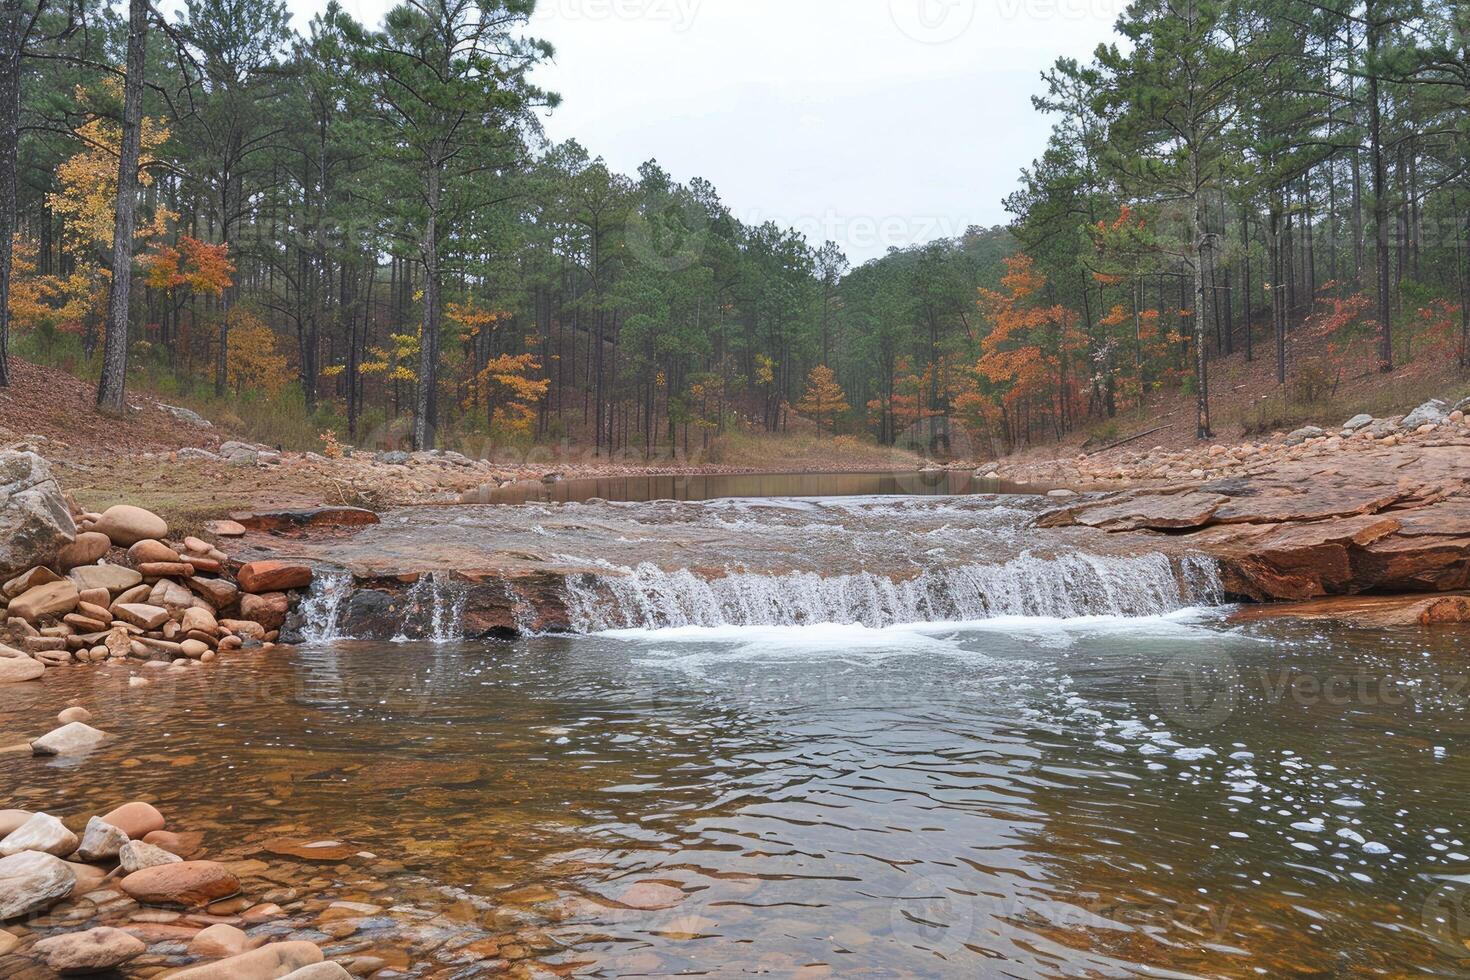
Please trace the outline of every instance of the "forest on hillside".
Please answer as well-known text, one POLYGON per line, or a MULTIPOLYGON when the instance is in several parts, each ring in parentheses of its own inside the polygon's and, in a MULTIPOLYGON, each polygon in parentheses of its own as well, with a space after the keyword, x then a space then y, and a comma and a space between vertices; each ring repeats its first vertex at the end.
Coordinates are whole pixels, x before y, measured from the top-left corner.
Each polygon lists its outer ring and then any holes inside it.
POLYGON ((360 24, 335 4, 302 26, 271 0, 190 0, 168 17, 145 0, 7 0, 0 7, 0 385, 8 349, 97 378, 99 407, 120 413, 127 384, 288 420, 351 443, 429 447, 568 440, 599 452, 689 450, 734 427, 780 431, 797 424, 888 444, 954 424, 997 451, 1051 439, 1175 389, 1194 394, 1199 437, 1211 434, 1209 369, 1217 357, 1273 358, 1278 385, 1309 397, 1361 363, 1389 372, 1414 355, 1470 366, 1470 8, 1453 0, 1137 0, 1090 62, 1061 59, 1045 73, 1035 108, 1054 117, 1053 135, 1006 202, 1013 224, 899 250, 854 268, 834 242, 810 242, 794 229, 743 223, 707 180, 668 174, 654 161, 621 175, 577 142, 549 143, 540 122, 558 98, 532 81, 551 49, 526 33, 534 0, 407 0, 376 25, 360 24))

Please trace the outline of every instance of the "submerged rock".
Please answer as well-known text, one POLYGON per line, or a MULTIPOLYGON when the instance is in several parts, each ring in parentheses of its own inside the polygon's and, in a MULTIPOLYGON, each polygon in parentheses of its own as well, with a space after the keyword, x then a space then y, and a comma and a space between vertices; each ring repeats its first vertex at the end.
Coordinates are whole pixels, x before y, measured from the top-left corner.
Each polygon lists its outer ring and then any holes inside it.
POLYGON ((119 928, 97 927, 83 932, 69 933, 49 937, 36 943, 32 950, 42 957, 49 968, 63 974, 93 973, 111 970, 145 952, 146 944, 119 928))
POLYGON ((257 949, 208 964, 193 967, 171 974, 169 980, 276 980, 304 967, 323 962, 323 953, 315 944, 303 941, 288 941, 268 944, 257 949))

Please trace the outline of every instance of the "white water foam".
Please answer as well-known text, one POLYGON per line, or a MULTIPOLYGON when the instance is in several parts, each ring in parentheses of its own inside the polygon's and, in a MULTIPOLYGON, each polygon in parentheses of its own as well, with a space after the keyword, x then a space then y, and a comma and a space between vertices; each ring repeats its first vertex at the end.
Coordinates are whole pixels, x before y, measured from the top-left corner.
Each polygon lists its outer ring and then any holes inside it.
POLYGON ((464 639, 463 619, 468 599, 465 589, 455 586, 449 576, 431 572, 420 577, 408 594, 403 623, 398 634, 391 642, 400 643, 421 639, 437 643, 455 642, 464 639))
POLYGON ((302 641, 309 644, 326 643, 339 639, 339 624, 342 605, 350 595, 353 582, 352 574, 344 570, 334 570, 315 577, 309 595, 302 602, 299 611, 303 621, 302 641))
POLYGON ((1221 601, 1222 590, 1214 562, 1192 557, 1177 563, 1163 554, 1117 557, 1075 553, 1047 559, 1027 554, 1003 564, 937 568, 900 580, 869 572, 827 577, 808 572, 768 575, 740 572, 709 579, 687 570, 665 571, 651 564, 568 578, 565 599, 574 632, 591 633, 613 630, 737 626, 861 625, 872 629, 920 623, 975 623, 1007 618, 1067 620, 1088 617, 1157 617, 1195 605, 1212 605, 1221 601))

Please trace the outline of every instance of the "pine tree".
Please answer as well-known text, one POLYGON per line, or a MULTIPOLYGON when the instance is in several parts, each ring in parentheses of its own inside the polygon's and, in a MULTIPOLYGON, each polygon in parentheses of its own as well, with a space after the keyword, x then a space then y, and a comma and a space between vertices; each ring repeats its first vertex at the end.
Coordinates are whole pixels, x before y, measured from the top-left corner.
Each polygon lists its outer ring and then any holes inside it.
POLYGON ((819 437, 823 427, 835 427, 837 417, 851 410, 844 392, 835 379, 834 372, 823 364, 811 369, 805 394, 795 407, 798 411, 812 419, 816 425, 819 437))

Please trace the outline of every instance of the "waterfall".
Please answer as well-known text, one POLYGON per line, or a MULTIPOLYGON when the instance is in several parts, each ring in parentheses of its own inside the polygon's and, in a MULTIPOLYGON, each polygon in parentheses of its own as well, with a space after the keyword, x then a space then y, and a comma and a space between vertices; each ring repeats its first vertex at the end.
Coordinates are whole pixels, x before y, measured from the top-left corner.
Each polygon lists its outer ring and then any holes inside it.
POLYGON ((300 603, 299 612, 302 621, 301 638, 304 643, 326 643, 339 638, 338 631, 342 606, 351 593, 353 581, 352 575, 345 570, 338 569, 316 576, 308 596, 300 603))
POLYGON ((1164 614, 1195 604, 1217 604, 1224 594, 1214 562, 1204 557, 1174 560, 1164 554, 1118 557, 1072 553, 1046 559, 1027 554, 1005 563, 931 569, 901 580, 869 572, 827 577, 808 572, 767 575, 739 572, 708 579, 686 570, 666 571, 652 565, 568 578, 565 597, 572 630, 585 633, 609 629, 737 625, 859 624, 874 628, 917 622, 963 622, 1010 616, 1071 618, 1092 615, 1139 616, 1164 614))
POLYGON ((437 572, 431 572, 420 577, 406 597, 403 621, 398 634, 392 642, 407 642, 413 639, 425 639, 435 642, 453 642, 464 638, 464 615, 468 600, 467 590, 453 583, 451 577, 437 572))

